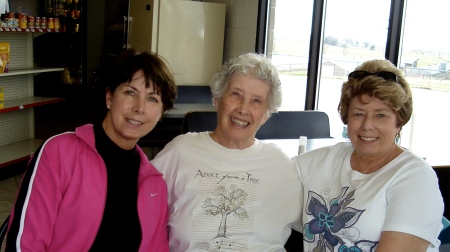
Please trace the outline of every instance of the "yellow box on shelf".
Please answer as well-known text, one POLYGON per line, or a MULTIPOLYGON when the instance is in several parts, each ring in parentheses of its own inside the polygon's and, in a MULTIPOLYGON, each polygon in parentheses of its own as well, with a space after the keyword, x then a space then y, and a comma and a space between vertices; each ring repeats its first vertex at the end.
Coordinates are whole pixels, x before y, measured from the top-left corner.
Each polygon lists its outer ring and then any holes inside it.
POLYGON ((0 73, 5 73, 9 72, 10 53, 10 43, 6 42, 0 42, 0 73))

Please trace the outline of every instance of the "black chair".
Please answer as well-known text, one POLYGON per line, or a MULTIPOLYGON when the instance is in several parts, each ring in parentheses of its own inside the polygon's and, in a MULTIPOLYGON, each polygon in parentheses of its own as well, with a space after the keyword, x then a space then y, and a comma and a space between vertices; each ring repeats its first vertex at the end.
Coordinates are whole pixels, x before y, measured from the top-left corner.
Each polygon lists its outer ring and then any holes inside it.
POLYGON ((442 218, 443 229, 440 233, 438 238, 441 242, 441 246, 446 245, 449 249, 450 247, 450 222, 444 215, 442 218))
MULTIPOLYGON (((300 136, 306 136, 309 138, 330 138, 330 130, 329 119, 326 113, 319 111, 283 111, 273 114, 261 128, 256 132, 256 138, 261 139, 296 139, 300 136)), ((182 134, 189 132, 194 132, 211 131, 215 129, 217 125, 217 112, 196 111, 189 112, 184 116, 182 130, 182 134)))
POLYGON ((0 228, 0 249, 1 249, 3 242, 4 239, 7 231, 9 219, 11 217, 8 215, 9 216, 5 219, 0 228))
POLYGON ((216 128, 217 124, 217 113, 214 111, 192 111, 187 113, 186 113, 183 119, 182 128, 182 134, 184 134, 188 132, 195 132, 212 131, 216 128))
POLYGON ((156 125, 154 129, 146 135, 141 138, 138 142, 139 147, 163 147, 174 138, 180 134, 183 118, 162 118, 156 125))
POLYGON ((305 136, 312 139, 317 138, 331 138, 330 133, 330 127, 328 115, 326 113, 319 111, 281 111, 272 115, 265 124, 260 127, 256 134, 256 138, 261 139, 297 139, 301 136, 305 136))
POLYGON ((292 231, 290 236, 287 241, 284 247, 288 252, 303 252, 303 234, 297 231, 292 229, 291 231, 292 231))
POLYGON ((447 182, 450 181, 450 166, 441 166, 439 167, 433 167, 434 172, 435 171, 439 181, 439 187, 443 198, 445 209, 444 207, 444 211, 443 215, 448 219, 450 219, 450 184, 447 182))
POLYGON ((177 87, 178 93, 177 97, 175 101, 176 104, 185 103, 204 103, 211 104, 212 100, 212 95, 209 86, 179 86, 177 87))

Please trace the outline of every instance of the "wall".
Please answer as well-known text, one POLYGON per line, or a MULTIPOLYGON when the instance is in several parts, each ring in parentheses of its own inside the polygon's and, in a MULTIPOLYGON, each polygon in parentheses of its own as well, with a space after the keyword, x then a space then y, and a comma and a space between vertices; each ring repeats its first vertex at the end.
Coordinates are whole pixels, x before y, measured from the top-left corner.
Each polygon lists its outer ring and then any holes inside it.
POLYGON ((258 0, 204 0, 204 2, 219 3, 227 4, 224 51, 224 59, 225 61, 248 52, 255 52, 257 19, 258 11, 258 0))
MULTIPOLYGON (((205 0, 202 2, 219 3, 226 4, 226 17, 224 42, 223 57, 223 62, 245 53, 250 52, 255 52, 258 9, 258 0, 205 0)), ((180 86, 178 98, 176 102, 181 103, 211 103, 211 96, 209 86, 188 86, 184 87, 180 86)))

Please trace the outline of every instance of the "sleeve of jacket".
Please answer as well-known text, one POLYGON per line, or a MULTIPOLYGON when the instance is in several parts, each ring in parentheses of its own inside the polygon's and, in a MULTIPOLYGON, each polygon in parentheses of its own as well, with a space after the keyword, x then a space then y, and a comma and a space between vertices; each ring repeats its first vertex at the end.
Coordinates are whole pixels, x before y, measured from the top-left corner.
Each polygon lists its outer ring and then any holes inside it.
POLYGON ((12 210, 7 239, 6 251, 45 251, 52 238, 54 223, 62 196, 61 187, 61 177, 62 169, 59 164, 60 155, 64 150, 50 139, 37 149, 29 163, 21 184, 15 204, 12 210))

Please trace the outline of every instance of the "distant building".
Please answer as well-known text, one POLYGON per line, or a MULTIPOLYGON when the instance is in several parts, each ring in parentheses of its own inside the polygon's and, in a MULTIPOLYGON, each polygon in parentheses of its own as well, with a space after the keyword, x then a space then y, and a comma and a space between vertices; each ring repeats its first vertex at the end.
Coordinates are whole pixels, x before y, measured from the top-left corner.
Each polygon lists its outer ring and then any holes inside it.
POLYGON ((402 59, 404 60, 403 64, 403 67, 417 67, 417 62, 418 64, 419 59, 412 60, 408 59, 405 60, 406 59, 402 59))
POLYGON ((330 61, 327 61, 322 63, 322 75, 325 76, 346 76, 347 74, 345 69, 334 63, 330 61))

